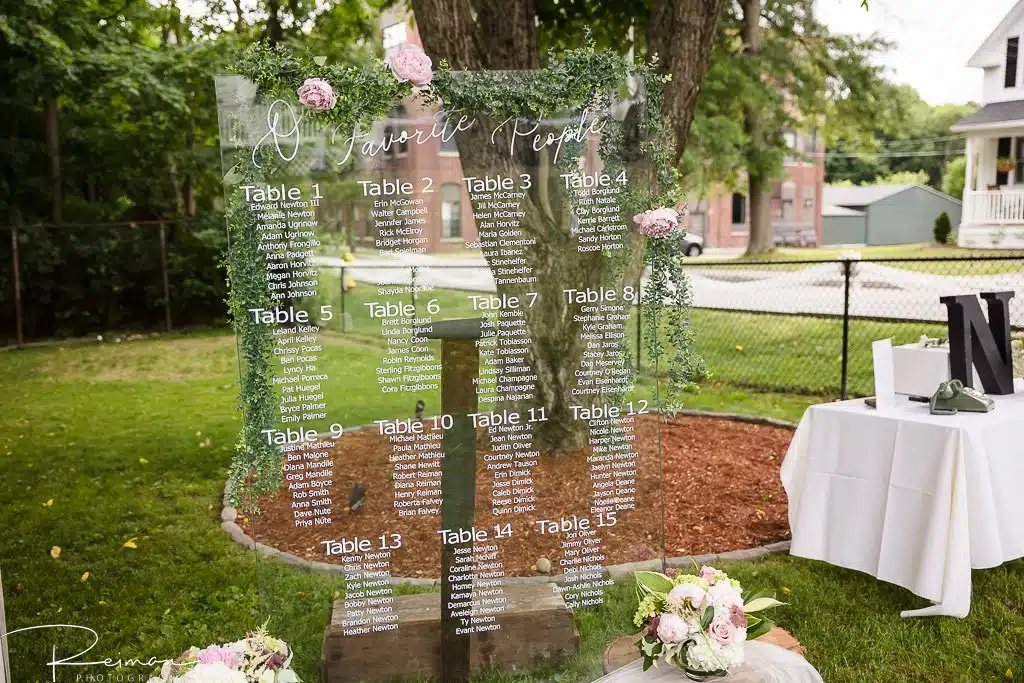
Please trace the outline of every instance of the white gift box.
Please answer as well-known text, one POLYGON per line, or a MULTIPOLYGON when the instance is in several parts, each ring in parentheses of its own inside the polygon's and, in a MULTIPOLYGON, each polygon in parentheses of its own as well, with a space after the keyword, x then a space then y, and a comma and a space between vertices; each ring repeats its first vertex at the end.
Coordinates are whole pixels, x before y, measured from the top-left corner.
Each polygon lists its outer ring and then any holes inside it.
MULTIPOLYGON (((894 347, 892 351, 895 380, 895 390, 897 394, 930 397, 934 394, 940 383, 949 380, 951 375, 948 346, 926 347, 915 343, 894 347)), ((972 369, 974 376, 974 388, 983 391, 976 369, 972 369)))

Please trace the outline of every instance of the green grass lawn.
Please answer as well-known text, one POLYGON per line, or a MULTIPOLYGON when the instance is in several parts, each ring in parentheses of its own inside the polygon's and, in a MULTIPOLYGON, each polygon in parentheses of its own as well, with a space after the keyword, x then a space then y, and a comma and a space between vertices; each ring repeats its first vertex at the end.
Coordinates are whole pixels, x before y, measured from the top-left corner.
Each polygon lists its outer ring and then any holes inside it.
MULTIPOLYGON (((306 681, 318 681, 320 650, 330 600, 342 587, 339 580, 255 556, 231 542, 219 527, 220 497, 239 420, 235 411, 237 366, 232 336, 214 333, 0 353, 0 457, 0 560, 10 629, 49 624, 80 624, 96 629, 102 639, 87 659, 172 656, 190 645, 235 639, 269 616, 271 630, 294 646, 298 670, 306 681)), ((1024 679, 1024 562, 974 573, 974 606, 969 619, 901 620, 898 610, 923 606, 923 600, 866 576, 817 563, 781 557, 756 565, 735 565, 732 571, 747 584, 789 590, 790 606, 777 611, 778 620, 808 646, 810 659, 829 682, 880 681, 999 681, 1024 679)), ((360 424, 382 416, 408 416, 412 408, 399 399, 383 399, 371 383, 378 352, 369 335, 331 336, 323 360, 336 385, 330 400, 343 424, 360 424)), ((485 676, 483 681, 584 681, 596 676, 604 645, 630 629, 631 591, 620 585, 601 609, 577 615, 585 655, 568 666, 511 676, 485 676)), ((729 384, 723 370, 715 381, 688 397, 690 407, 770 415, 795 421, 815 395, 749 393, 729 384)), ((50 681, 50 647, 69 655, 89 645, 86 636, 68 631, 39 631, 10 638, 14 682, 50 681)), ((75 677, 100 670, 58 669, 59 681, 79 681, 75 677)), ((648 379, 637 390, 652 390, 648 379)))

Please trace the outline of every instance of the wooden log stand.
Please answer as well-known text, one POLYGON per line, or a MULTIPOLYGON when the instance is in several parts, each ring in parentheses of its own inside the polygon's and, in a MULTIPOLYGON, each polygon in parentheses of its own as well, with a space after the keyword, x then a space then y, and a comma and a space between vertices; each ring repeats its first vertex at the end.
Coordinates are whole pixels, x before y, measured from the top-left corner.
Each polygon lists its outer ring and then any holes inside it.
MULTIPOLYGON (((398 630, 347 636, 343 635, 344 601, 334 601, 322 653, 322 683, 340 683, 431 678, 449 683, 466 682, 473 671, 490 667, 513 671, 557 658, 572 656, 579 652, 579 636, 562 595, 553 591, 551 585, 503 586, 506 608, 500 617, 500 629, 469 634, 460 633, 461 620, 452 614, 453 594, 452 575, 458 568, 457 556, 472 552, 472 542, 443 544, 441 555, 441 592, 397 597, 398 630)), ((442 369, 441 392, 442 412, 453 419, 443 438, 442 494, 441 525, 450 531, 468 530, 473 526, 475 513, 476 435, 470 415, 478 410, 475 381, 479 372, 479 340, 495 333, 481 318, 439 322, 415 330, 416 336, 442 340, 442 369)))
MULTIPOLYGON (((442 661, 441 596, 437 592, 395 597, 399 628, 395 631, 344 637, 342 622, 345 612, 342 600, 334 602, 324 642, 322 657, 322 683, 350 683, 430 678, 440 681, 442 661)), ((550 584, 504 586, 507 608, 500 618, 501 629, 462 637, 469 647, 469 667, 472 672, 491 667, 507 671, 514 671, 575 656, 580 652, 580 640, 571 613, 560 594, 554 593, 550 584)))

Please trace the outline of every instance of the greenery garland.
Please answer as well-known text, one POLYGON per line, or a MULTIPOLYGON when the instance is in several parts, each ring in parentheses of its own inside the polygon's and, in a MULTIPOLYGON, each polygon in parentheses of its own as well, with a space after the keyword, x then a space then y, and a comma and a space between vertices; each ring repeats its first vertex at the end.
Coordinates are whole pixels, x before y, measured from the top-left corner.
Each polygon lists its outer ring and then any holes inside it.
MULTIPOLYGON (((661 116, 662 86, 670 77, 658 72, 656 58, 633 67, 618 53, 596 49, 588 35, 586 47, 551 55, 543 69, 515 72, 455 72, 443 61, 433 73, 431 86, 419 92, 425 103, 442 104, 448 112, 484 113, 498 120, 513 116, 536 120, 591 104, 603 119, 599 150, 607 172, 616 174, 632 163, 624 122, 613 119, 610 105, 618 99, 622 83, 629 79, 644 88, 645 105, 640 114, 644 139, 639 142, 640 156, 647 160, 648 183, 631 182, 620 203, 625 218, 652 208, 678 206, 681 202, 681 185, 674 165, 672 137, 661 116)), ((230 497, 234 504, 256 512, 259 496, 277 491, 282 481, 279 452, 265 440, 261 431, 275 427, 279 401, 273 388, 272 332, 246 315, 249 308, 273 306, 254 216, 242 200, 239 186, 229 191, 229 306, 238 341, 241 370, 240 405, 245 417, 232 466, 230 497)), ((316 125, 340 132, 367 130, 415 92, 412 83, 399 81, 385 62, 377 60, 361 66, 329 64, 321 57, 309 59, 257 43, 244 50, 233 70, 253 83, 262 98, 298 102, 296 91, 309 77, 327 80, 337 97, 334 107, 321 110, 307 109, 304 115, 316 125)), ((643 263, 650 271, 640 299, 645 352, 659 363, 667 358, 668 393, 660 402, 662 410, 676 409, 680 392, 706 376, 704 364, 694 349, 690 318, 691 291, 681 265, 682 254, 674 232, 672 238, 643 238, 643 263)), ((228 187, 259 183, 273 176, 279 161, 270 152, 243 145, 224 181, 228 187)), ((605 250, 607 282, 618 285, 635 257, 628 238, 624 249, 605 250)), ((575 170, 584 142, 567 142, 558 164, 561 169, 575 170)), ((633 366, 623 341, 623 365, 633 366)), ((571 192, 564 197, 572 205, 571 192)))

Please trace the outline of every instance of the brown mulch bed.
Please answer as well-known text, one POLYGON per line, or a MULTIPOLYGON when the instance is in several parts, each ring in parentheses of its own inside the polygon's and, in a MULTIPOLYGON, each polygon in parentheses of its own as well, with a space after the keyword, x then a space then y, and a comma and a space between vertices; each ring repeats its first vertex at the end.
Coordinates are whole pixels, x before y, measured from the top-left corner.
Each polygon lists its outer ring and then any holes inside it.
MULTIPOLYGON (((697 555, 759 546, 789 538, 786 497, 779 478, 779 468, 793 433, 786 428, 707 417, 681 417, 661 424, 661 460, 657 417, 642 416, 635 426, 637 459, 637 509, 619 512, 617 525, 601 529, 603 564, 640 561, 662 556, 662 521, 659 478, 664 475, 664 547, 666 556, 697 555)), ((439 516, 400 517, 393 507, 392 469, 387 459, 392 447, 386 438, 367 428, 344 435, 332 452, 336 471, 331 492, 335 507, 331 526, 296 528, 292 521, 291 496, 286 489, 266 503, 256 525, 242 517, 239 522, 250 536, 265 544, 309 560, 341 563, 341 556, 326 557, 321 540, 359 537, 374 540, 384 532, 401 532, 402 547, 391 555, 392 576, 437 577, 440 572, 439 516), (353 485, 356 481, 368 490, 362 510, 353 513, 345 509, 353 485)), ((497 543, 507 576, 532 576, 537 558, 548 557, 557 569, 561 552, 558 536, 540 534, 534 520, 587 515, 592 489, 586 448, 577 455, 540 459, 533 472, 537 511, 493 516, 490 508, 491 472, 478 466, 475 526, 492 529, 495 523, 512 523, 513 536, 497 543)))

